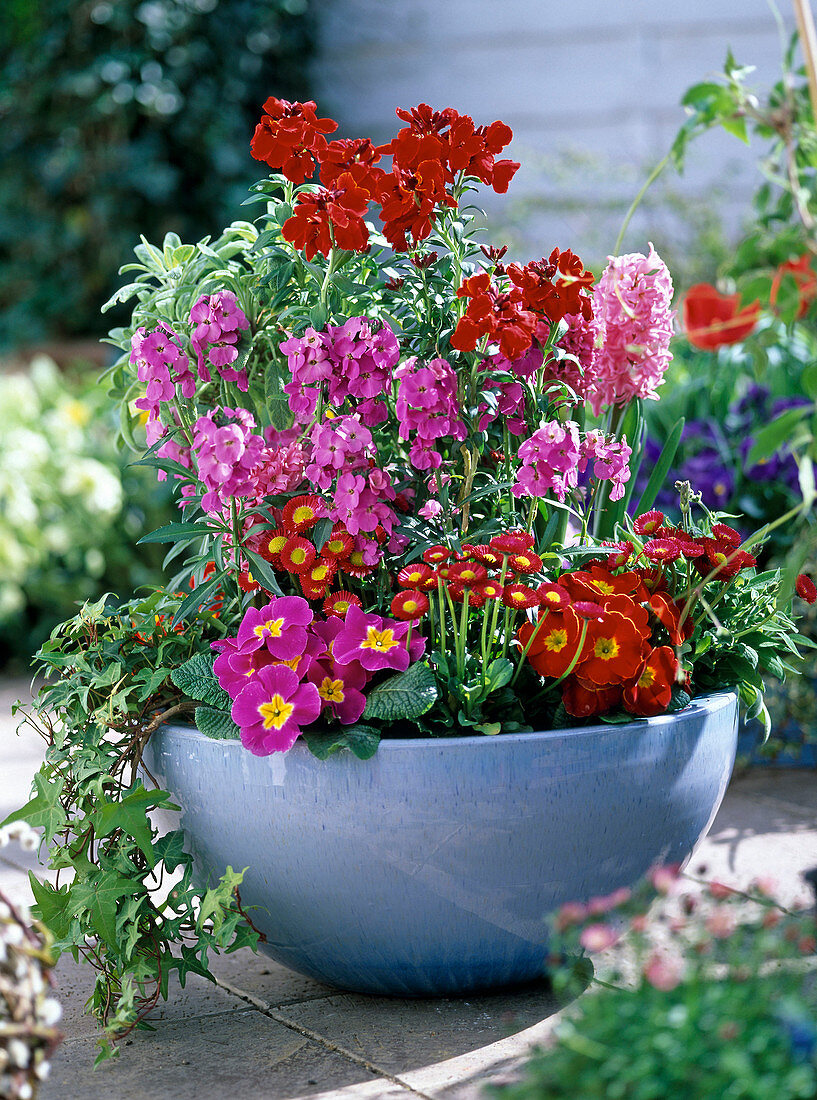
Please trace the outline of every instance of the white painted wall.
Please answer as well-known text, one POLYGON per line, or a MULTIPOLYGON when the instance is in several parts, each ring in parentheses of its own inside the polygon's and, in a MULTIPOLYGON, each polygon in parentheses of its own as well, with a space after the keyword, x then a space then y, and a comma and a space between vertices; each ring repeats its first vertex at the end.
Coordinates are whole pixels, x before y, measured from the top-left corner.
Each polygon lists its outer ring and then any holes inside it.
MULTIPOLYGON (((313 76, 320 108, 340 120, 342 134, 387 139, 397 126, 393 108, 425 101, 438 108, 450 105, 484 123, 501 117, 516 133, 510 154, 523 163, 507 197, 485 196, 492 230, 510 239, 519 255, 543 254, 554 244, 574 248, 596 263, 612 248, 623 213, 651 167, 665 153, 684 116, 679 100, 687 87, 721 69, 728 46, 741 64, 755 64, 757 87, 766 88, 779 77, 781 48, 777 25, 766 0, 572 0, 314 0, 319 26, 319 53, 313 76)), ((755 163, 762 147, 745 150, 736 139, 722 133, 707 135, 692 148, 685 177, 667 176, 665 187, 675 196, 671 203, 645 210, 634 223, 624 245, 640 250, 648 233, 658 235, 669 250, 687 251, 714 209, 732 237, 759 180, 755 163)), ((788 0, 779 0, 788 29, 795 23, 788 0)))

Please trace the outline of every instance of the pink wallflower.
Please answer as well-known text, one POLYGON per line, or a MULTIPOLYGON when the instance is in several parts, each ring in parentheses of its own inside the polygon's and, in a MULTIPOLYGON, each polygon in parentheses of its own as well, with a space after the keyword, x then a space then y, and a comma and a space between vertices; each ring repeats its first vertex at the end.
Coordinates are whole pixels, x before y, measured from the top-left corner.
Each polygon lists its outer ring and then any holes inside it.
POLYGON ((657 399, 657 389, 672 358, 669 350, 674 312, 670 310, 673 288, 668 269, 651 245, 648 257, 638 253, 611 258, 593 293, 593 308, 597 350, 591 400, 596 416, 608 405, 625 404, 634 398, 657 399))
POLYGON ((668 992, 676 988, 680 983, 684 975, 685 967, 683 959, 658 952, 654 952, 647 960, 643 972, 646 979, 653 987, 661 991, 668 992))
POLYGON ((254 650, 264 645, 274 657, 284 661, 291 661, 303 655, 307 647, 307 628, 313 621, 313 613, 305 599, 297 596, 274 597, 266 606, 259 609, 251 606, 247 608, 238 630, 237 641, 241 650, 254 650))
POLYGON ((400 365, 394 373, 398 383, 396 414, 400 424, 399 438, 406 441, 415 432, 408 459, 416 469, 424 470, 441 467, 442 457, 433 445, 437 440, 445 438, 460 441, 466 438, 467 428, 460 418, 457 375, 445 358, 435 358, 424 366, 415 356, 400 365))
POLYGON ((579 464, 580 474, 587 466, 589 461, 593 460, 593 476, 599 480, 609 480, 613 483, 609 496, 612 502, 624 497, 626 483, 630 478, 629 460, 633 452, 625 440, 607 439, 601 431, 593 429, 586 433, 581 445, 582 457, 579 464))
POLYGON ((314 425, 310 434, 311 452, 310 460, 305 470, 305 477, 321 491, 327 491, 341 471, 348 473, 361 469, 368 469, 376 454, 371 431, 354 416, 341 416, 328 422, 314 425))
POLYGON ((143 328, 138 328, 132 336, 130 362, 137 366, 137 378, 146 384, 146 396, 135 401, 136 408, 148 411, 150 419, 158 419, 161 405, 175 398, 177 383, 184 398, 191 398, 195 391, 195 382, 187 356, 177 342, 179 338, 173 331, 165 326, 166 331, 161 327, 149 333, 143 328))
POLYGON ((252 432, 256 422, 245 409, 216 408, 196 420, 193 442, 199 479, 205 486, 201 507, 208 512, 216 512, 232 498, 251 496, 254 490, 252 474, 262 460, 265 450, 264 440, 252 432))
POLYGON ((550 421, 536 431, 518 447, 518 455, 521 463, 512 491, 515 496, 543 497, 551 489, 560 501, 564 501, 568 491, 578 485, 578 472, 582 456, 578 425, 571 421, 562 424, 550 421))
POLYGON ((320 714, 321 700, 318 690, 313 683, 301 681, 295 671, 285 665, 270 665, 260 669, 239 694, 230 710, 233 719, 240 729, 242 744, 256 755, 267 755, 288 750, 299 736, 302 728, 314 722, 320 714))
POLYGON ((236 297, 231 291, 222 291, 215 294, 201 296, 191 309, 190 322, 194 326, 190 341, 197 356, 199 378, 206 383, 212 379, 208 365, 214 367, 222 378, 235 383, 240 391, 247 392, 248 384, 246 369, 231 367, 238 357, 237 346, 241 332, 249 328, 249 320, 238 306, 236 297))
POLYGON ((334 659, 346 665, 357 660, 365 670, 372 672, 388 668, 405 672, 410 662, 421 656, 425 648, 425 640, 413 635, 410 652, 405 646, 410 624, 366 613, 351 605, 343 622, 343 628, 336 637, 333 648, 334 659))
POLYGON ((321 333, 309 327, 302 337, 293 337, 281 343, 280 348, 287 358, 293 381, 284 386, 296 423, 309 423, 315 414, 320 395, 334 408, 338 409, 350 398, 353 411, 360 421, 370 427, 385 421, 389 413, 382 396, 391 392, 393 371, 399 360, 400 348, 394 332, 387 324, 375 322, 365 317, 352 317, 341 326, 329 326, 321 333))

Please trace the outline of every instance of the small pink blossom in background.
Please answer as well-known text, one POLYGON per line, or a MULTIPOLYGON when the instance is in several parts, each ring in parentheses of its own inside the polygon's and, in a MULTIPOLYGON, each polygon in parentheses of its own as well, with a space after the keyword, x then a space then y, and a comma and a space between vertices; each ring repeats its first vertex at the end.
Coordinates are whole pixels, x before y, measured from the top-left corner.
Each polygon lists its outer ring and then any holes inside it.
POLYGON ((221 291, 212 295, 205 295, 198 299, 191 310, 190 321, 193 326, 191 343, 197 356, 198 374, 201 381, 208 382, 212 379, 209 366, 214 367, 219 375, 227 381, 234 382, 240 391, 247 392, 249 386, 245 368, 236 369, 231 366, 238 358, 238 343, 241 332, 249 328, 249 321, 238 305, 236 297, 231 291, 221 291))
POLYGON ((615 909, 629 901, 632 895, 631 889, 627 887, 621 887, 610 894, 591 898, 587 903, 586 908, 588 915, 599 915, 615 909))
POLYGON ((654 889, 659 893, 665 895, 672 893, 678 884, 679 872, 679 868, 673 865, 654 867, 649 873, 649 879, 654 889))
POLYGON ((638 914, 631 918, 630 925, 632 931, 641 934, 645 933, 649 927, 649 923, 646 914, 638 914))
POLYGON ((775 878, 767 876, 762 876, 754 880, 751 886, 756 892, 766 897, 774 897, 778 888, 778 883, 775 878))
POLYGON ((584 904, 577 902, 567 902, 559 910, 556 919, 555 925, 558 931, 563 931, 570 927, 583 921, 587 915, 587 910, 584 904))
POLYGON ((735 889, 719 881, 714 881, 709 884, 709 892, 711 896, 717 900, 722 900, 735 894, 735 889))
POLYGON ((263 438, 253 433, 256 421, 245 409, 217 408, 198 418, 194 427, 193 448, 195 452, 198 476, 205 488, 202 500, 202 510, 215 513, 228 503, 230 499, 251 496, 254 491, 252 475, 262 460, 266 449, 263 438))
POLYGON ((711 935, 717 939, 725 939, 732 935, 737 926, 737 918, 732 910, 723 906, 719 906, 706 916, 705 926, 711 935))
POLYGON ((561 424, 551 421, 535 431, 519 446, 518 453, 520 464, 512 491, 515 496, 543 497, 551 489, 560 501, 564 501, 568 491, 577 486, 581 452, 578 425, 571 421, 561 424))
POLYGON ((654 952, 647 960, 643 971, 645 979, 655 988, 664 992, 668 992, 676 988, 684 977, 685 965, 681 958, 664 954, 660 952, 654 952))
POLYGON ((636 253, 611 258, 593 292, 593 320, 597 350, 594 366, 593 386, 590 397, 595 415, 608 406, 626 404, 634 398, 657 399, 657 391, 672 357, 669 350, 674 313, 671 309, 673 286, 668 269, 650 244, 649 256, 636 253))
POLYGON ((583 929, 579 937, 579 944, 590 952, 602 951, 614 945, 620 937, 620 933, 609 925, 601 923, 595 923, 587 926, 583 929))
POLYGON ((548 382, 564 383, 582 400, 587 399, 592 391, 596 372, 596 352, 592 322, 588 322, 580 315, 566 315, 564 319, 568 327, 566 332, 558 341, 557 348, 566 353, 568 357, 557 358, 553 352, 544 364, 542 376, 544 389, 548 389, 548 382))

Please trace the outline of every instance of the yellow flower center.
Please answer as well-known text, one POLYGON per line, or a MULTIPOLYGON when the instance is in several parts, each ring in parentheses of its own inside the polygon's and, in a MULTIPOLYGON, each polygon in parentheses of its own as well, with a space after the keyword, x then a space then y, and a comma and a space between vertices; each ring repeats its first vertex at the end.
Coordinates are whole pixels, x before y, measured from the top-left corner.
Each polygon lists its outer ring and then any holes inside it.
POLYGON ((343 614, 345 614, 348 610, 350 605, 348 600, 339 600, 334 602, 333 606, 335 610, 343 614))
POLYGON ((609 660, 615 658, 618 654, 620 650, 620 646, 614 637, 610 638, 601 637, 596 641, 594 649, 594 655, 603 660, 609 660))
POLYGON ((366 639, 362 644, 361 648, 370 648, 382 652, 387 652, 399 644, 395 638, 393 630, 389 628, 379 631, 371 625, 368 629, 366 639))
POLYGON ((285 665, 295 671, 297 671, 299 665, 302 659, 302 655, 300 655, 288 660, 278 660, 272 663, 279 665, 285 665))
POLYGON ((258 711, 262 718, 264 728, 268 730, 272 728, 279 730, 286 724, 293 712, 294 705, 285 701, 280 694, 275 693, 270 701, 263 703, 258 707, 258 711))
POLYGON ((598 591, 605 595, 614 594, 614 586, 602 580, 595 579, 591 582, 598 590, 598 591))
POLYGON ((544 637, 544 644, 547 649, 553 652, 559 652, 566 646, 568 641, 567 636, 567 631, 564 629, 554 629, 544 637))
POLYGON ((294 523, 298 525, 309 522, 315 518, 315 511, 310 505, 302 505, 294 510, 292 518, 294 523))
POLYGON ((560 597, 558 593, 551 591, 545 592, 545 599, 552 603, 557 604, 561 602, 560 597))
POLYGON ((301 547, 295 547, 291 553, 291 559, 294 564, 299 565, 304 563, 306 556, 306 551, 301 547))
POLYGON ((656 678, 655 670, 651 666, 647 665, 641 674, 638 681, 638 686, 643 688, 650 687, 655 682, 656 678))
POLYGON ((333 680, 326 675, 318 689, 319 695, 324 699, 333 703, 343 703, 345 696, 343 689, 344 685, 342 680, 333 680))
POLYGON ((263 639, 266 633, 272 638, 276 638, 281 636, 284 619, 280 618, 274 620, 270 620, 258 625, 254 628, 254 632, 257 637, 263 639))

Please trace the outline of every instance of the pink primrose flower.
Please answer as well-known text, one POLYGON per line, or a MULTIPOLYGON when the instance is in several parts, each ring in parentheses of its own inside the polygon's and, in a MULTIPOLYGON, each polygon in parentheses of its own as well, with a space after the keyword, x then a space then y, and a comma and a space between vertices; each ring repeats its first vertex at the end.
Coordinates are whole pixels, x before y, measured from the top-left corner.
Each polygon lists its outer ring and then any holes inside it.
POLYGON ((321 712, 321 699, 318 690, 313 683, 301 681, 296 672, 284 665, 271 665, 260 669, 239 694, 231 709, 232 718, 240 728, 242 744, 256 755, 267 755, 288 750, 299 736, 303 727, 315 721, 321 712))
POLYGON ((372 672, 387 668, 405 672, 411 660, 416 660, 425 650, 425 640, 412 636, 411 653, 406 647, 406 640, 409 629, 409 623, 381 617, 351 606, 343 622, 343 628, 334 640, 333 659, 345 665, 357 660, 368 671, 372 672))
POLYGON ((289 662, 303 655, 307 648, 307 627, 312 623, 314 616, 306 600, 297 596, 274 597, 264 608, 248 607, 238 629, 237 642, 241 650, 253 650, 265 646, 274 658, 289 662))
POLYGON ((346 666, 332 660, 314 662, 309 671, 308 680, 315 685, 321 698, 322 709, 330 711, 344 725, 351 725, 361 717, 367 700, 361 690, 365 685, 369 677, 358 661, 354 661, 346 666))

